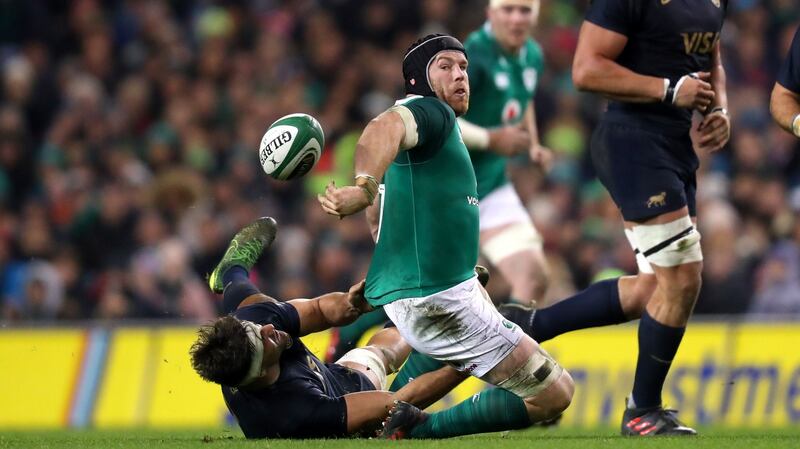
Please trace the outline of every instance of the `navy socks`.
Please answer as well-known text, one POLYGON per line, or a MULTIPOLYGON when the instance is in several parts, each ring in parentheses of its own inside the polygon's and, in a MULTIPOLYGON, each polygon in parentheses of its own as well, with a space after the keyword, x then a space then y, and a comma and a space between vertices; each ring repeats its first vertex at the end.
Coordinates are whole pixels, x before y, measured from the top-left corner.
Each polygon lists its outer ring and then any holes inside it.
POLYGON ((224 314, 228 314, 236 310, 241 302, 250 296, 261 292, 250 282, 248 271, 241 266, 235 265, 226 270, 222 277, 224 287, 222 307, 224 314))
MULTIPOLYGON (((573 296, 546 308, 536 310, 532 317, 529 335, 539 343, 549 340, 561 334, 575 330, 621 323, 628 321, 624 314, 620 301, 618 287, 618 279, 611 279, 598 282, 573 296)), ((527 331, 526 327, 521 327, 527 331)))
POLYGON ((685 327, 673 327, 662 324, 653 319, 645 310, 639 324, 638 333, 639 351, 632 396, 636 408, 649 408, 661 406, 661 393, 665 379, 685 332, 685 327))

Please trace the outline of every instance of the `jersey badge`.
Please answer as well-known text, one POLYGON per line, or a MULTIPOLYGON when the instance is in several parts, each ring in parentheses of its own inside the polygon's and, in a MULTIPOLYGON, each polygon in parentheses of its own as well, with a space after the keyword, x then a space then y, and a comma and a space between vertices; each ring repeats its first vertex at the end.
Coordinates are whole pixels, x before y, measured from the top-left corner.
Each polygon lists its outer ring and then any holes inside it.
POLYGON ((666 192, 663 191, 658 194, 650 196, 646 203, 647 208, 665 206, 666 204, 666 192))
POLYGON ((502 115, 501 119, 504 124, 511 124, 516 122, 521 115, 522 111, 521 105, 517 99, 512 98, 505 104, 502 111, 502 115))
POLYGON ((506 90, 510 84, 510 80, 508 74, 504 72, 499 72, 495 74, 494 80, 496 87, 500 90, 506 90))
POLYGON ((535 89, 538 77, 536 69, 532 68, 526 68, 523 72, 523 81, 527 91, 532 94, 535 89))

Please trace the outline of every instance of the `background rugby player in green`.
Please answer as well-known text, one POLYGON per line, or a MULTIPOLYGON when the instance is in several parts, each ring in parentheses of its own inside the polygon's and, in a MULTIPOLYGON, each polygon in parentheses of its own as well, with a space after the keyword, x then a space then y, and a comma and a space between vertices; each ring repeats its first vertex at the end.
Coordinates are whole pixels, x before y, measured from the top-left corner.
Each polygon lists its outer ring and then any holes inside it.
POLYGON ((512 302, 531 306, 542 305, 548 285, 548 268, 542 247, 542 239, 509 179, 506 172, 508 157, 527 152, 531 159, 547 170, 552 156, 550 150, 540 144, 535 119, 533 96, 544 67, 543 49, 530 37, 530 31, 538 14, 539 0, 491 0, 487 9, 487 22, 467 38, 464 45, 471 62, 468 69, 471 95, 469 111, 458 120, 475 170, 480 202, 480 246, 482 254, 502 275, 510 285, 512 302))

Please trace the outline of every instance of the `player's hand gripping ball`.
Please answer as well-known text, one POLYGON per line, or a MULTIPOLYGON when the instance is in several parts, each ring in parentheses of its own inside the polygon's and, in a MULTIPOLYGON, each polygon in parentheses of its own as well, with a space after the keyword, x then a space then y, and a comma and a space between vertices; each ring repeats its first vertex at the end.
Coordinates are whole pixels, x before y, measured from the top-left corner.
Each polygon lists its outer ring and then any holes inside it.
POLYGON ((259 149, 259 159, 264 172, 277 180, 288 180, 300 177, 309 172, 315 165, 319 161, 324 143, 324 133, 318 121, 308 114, 298 113, 284 116, 273 123, 262 137, 259 149))

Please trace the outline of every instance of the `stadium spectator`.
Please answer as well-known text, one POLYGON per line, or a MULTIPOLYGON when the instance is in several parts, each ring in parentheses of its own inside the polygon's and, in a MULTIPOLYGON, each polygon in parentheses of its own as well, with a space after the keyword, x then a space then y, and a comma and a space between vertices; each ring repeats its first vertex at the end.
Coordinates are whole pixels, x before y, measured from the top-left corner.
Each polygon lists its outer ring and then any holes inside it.
MULTIPOLYGON (((36 258, 56 265, 65 294, 58 316, 67 319, 143 316, 121 271, 129 271, 139 246, 134 237, 139 218, 158 210, 165 224, 158 240, 181 239, 188 247, 195 277, 204 278, 232 232, 268 210, 297 235, 276 244, 298 260, 277 265, 274 258, 265 258, 254 270, 255 279, 310 296, 322 294, 322 281, 314 271, 290 270, 283 265, 308 267, 328 241, 338 241, 354 260, 346 276, 359 280, 372 251, 368 235, 353 239, 346 223, 319 219, 317 208, 306 205, 330 178, 349 179, 355 139, 365 120, 401 94, 398 60, 408 41, 435 27, 444 27, 461 39, 482 24, 487 0, 383 2, 382 10, 364 12, 360 1, 314 2, 277 1, 271 2, 107 2, 86 0, 71 2, 8 2, 0 32, 0 243, 0 274, 3 305, 8 305, 22 284, 14 272, 31 261, 21 237, 30 220, 23 211, 33 206, 45 209, 43 217, 52 247, 36 258), (255 147, 267 125, 285 113, 310 112, 320 119, 327 137, 322 161, 306 180, 289 183, 272 182, 262 174, 255 157, 255 147), (191 171, 201 182, 202 194, 188 207, 165 207, 148 200, 151 182, 176 167, 191 171), (130 224, 101 218, 102 203, 115 202, 130 215, 130 224), (90 225, 105 230, 97 236, 104 239, 121 230, 110 246, 84 245, 90 225), (262 276, 279 271, 280 278, 262 276)), ((734 136, 726 150, 702 160, 698 177, 699 191, 713 193, 698 199, 701 212, 709 200, 727 205, 736 218, 737 230, 727 245, 735 250, 716 262, 706 246, 707 269, 697 311, 706 314, 749 310, 749 297, 733 309, 713 299, 718 291, 752 291, 756 284, 755 269, 773 247, 789 241, 786 220, 798 221, 798 208, 789 204, 800 189, 800 141, 769 121, 769 91, 800 22, 800 9, 788 0, 766 0, 759 2, 734 2, 722 35, 734 136), (770 177, 785 185, 780 219, 765 218, 758 195, 770 177)), ((520 195, 542 233, 552 276, 548 301, 587 287, 597 274, 611 268, 635 272, 623 233, 614 226, 619 221, 604 192, 595 190, 586 144, 604 103, 595 96, 577 94, 569 79, 578 26, 589 1, 546 0, 534 36, 543 48, 548 66, 537 90, 537 117, 543 143, 555 151, 554 169, 544 178, 524 162, 511 168, 520 195)), ((498 300, 509 293, 498 275, 488 287, 498 300)), ((6 320, 24 319, 18 314, 3 315, 6 320)))

